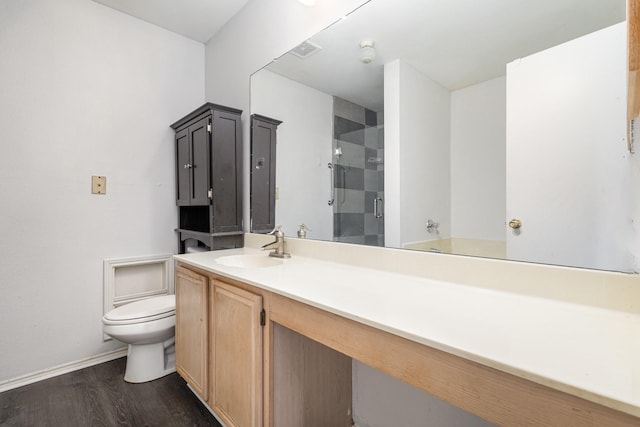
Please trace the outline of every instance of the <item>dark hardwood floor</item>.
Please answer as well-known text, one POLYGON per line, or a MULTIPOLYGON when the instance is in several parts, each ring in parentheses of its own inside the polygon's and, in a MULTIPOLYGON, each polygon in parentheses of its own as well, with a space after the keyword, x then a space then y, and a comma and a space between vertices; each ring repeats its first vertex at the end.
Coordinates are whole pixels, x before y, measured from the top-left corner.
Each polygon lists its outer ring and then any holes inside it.
POLYGON ((87 426, 207 426, 221 427, 219 423, 186 386, 185 382, 175 373, 157 380, 140 384, 128 384, 123 379, 126 359, 122 358, 18 388, 0 393, 0 426, 62 426, 66 427, 87 426))

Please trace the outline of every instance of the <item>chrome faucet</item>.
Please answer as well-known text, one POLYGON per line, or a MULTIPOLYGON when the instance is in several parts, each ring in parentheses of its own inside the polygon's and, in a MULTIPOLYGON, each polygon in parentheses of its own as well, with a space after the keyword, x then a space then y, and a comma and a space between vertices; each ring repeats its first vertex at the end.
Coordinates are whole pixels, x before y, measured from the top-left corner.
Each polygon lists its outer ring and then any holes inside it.
POLYGON ((262 246, 262 250, 273 249, 269 254, 270 257, 283 258, 290 258, 290 254, 285 252, 284 249, 285 243, 284 238, 284 234, 281 229, 281 225, 277 225, 269 234, 275 235, 275 241, 271 243, 266 244, 262 246))

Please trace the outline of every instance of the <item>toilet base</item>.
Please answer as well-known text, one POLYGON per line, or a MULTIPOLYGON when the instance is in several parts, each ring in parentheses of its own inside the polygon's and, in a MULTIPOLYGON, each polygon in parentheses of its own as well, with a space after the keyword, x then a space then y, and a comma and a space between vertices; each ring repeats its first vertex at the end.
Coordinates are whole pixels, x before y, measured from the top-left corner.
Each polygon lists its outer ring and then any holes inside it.
POLYGON ((131 383, 141 383, 154 380, 175 372, 175 351, 174 340, 172 339, 167 341, 158 343, 139 345, 129 344, 124 381, 131 383))

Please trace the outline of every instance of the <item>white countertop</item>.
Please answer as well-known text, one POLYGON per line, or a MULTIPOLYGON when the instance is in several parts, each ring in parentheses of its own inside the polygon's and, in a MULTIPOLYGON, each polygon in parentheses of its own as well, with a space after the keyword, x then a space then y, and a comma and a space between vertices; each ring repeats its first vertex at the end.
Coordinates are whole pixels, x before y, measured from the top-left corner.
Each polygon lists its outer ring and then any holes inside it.
POLYGON ((636 416, 640 416, 640 315, 562 301, 442 281, 294 255, 280 265, 262 268, 240 268, 217 264, 216 259, 225 256, 243 254, 267 254, 256 249, 244 248, 174 256, 177 260, 217 274, 238 280, 394 334, 483 364, 636 416))

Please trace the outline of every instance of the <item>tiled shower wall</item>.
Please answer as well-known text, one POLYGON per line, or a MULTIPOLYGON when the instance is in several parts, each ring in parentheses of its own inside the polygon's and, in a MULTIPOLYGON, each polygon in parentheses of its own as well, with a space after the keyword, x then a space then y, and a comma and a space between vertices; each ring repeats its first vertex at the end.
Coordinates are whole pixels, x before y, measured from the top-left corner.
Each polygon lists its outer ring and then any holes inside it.
POLYGON ((340 98, 334 96, 334 121, 333 158, 335 179, 334 226, 334 241, 384 246, 384 140, 383 113, 370 110, 340 98), (381 219, 374 216, 374 201, 378 196, 383 202, 378 204, 381 219), (341 149, 342 155, 335 154, 337 148, 341 149))

